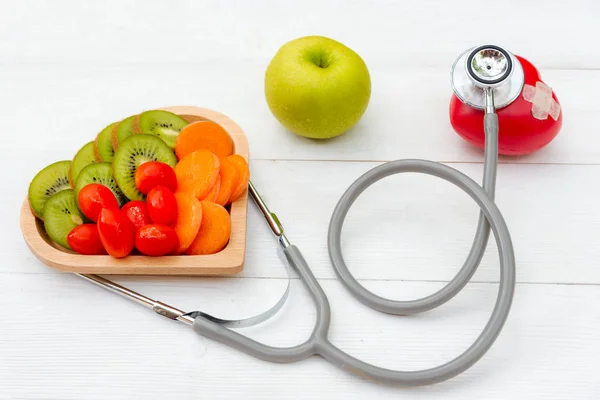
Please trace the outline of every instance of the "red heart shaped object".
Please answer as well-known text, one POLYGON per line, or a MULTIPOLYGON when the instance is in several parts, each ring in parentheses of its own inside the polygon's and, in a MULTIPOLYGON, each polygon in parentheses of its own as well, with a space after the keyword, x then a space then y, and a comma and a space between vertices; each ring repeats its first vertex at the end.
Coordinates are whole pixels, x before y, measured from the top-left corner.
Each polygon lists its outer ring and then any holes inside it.
MULTIPOLYGON (((556 121, 550 115, 545 119, 541 120, 536 118, 532 115, 532 102, 525 100, 522 93, 513 103, 497 111, 499 122, 499 154, 506 155, 522 155, 529 154, 542 148, 552 141, 559 131, 562 125, 562 109, 556 121)), ((453 128, 460 136, 477 147, 483 149, 485 141, 483 126, 484 111, 476 109, 461 102, 454 94, 450 102, 450 121, 453 128)), ((519 56, 516 56, 522 65, 525 77, 525 84, 535 87, 538 81, 543 82, 537 69, 527 60, 519 56)), ((551 97, 559 104, 554 91, 551 97)))

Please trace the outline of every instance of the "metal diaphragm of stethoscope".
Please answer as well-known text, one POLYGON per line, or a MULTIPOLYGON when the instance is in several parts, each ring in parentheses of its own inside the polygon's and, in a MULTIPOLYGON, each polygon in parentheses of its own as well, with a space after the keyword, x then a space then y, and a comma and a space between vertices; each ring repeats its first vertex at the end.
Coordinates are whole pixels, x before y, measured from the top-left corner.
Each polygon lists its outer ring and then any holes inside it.
POLYGON ((455 296, 471 279, 483 256, 491 230, 495 237, 500 260, 500 282, 496 303, 488 322, 479 336, 469 348, 456 358, 440 366, 418 371, 396 371, 375 366, 355 358, 336 347, 328 339, 331 313, 328 299, 297 247, 289 242, 276 215, 271 213, 253 185, 249 183, 249 192, 276 236, 290 266, 307 288, 317 308, 317 320, 311 336, 306 342, 292 347, 281 348, 265 345, 231 329, 251 326, 266 321, 281 309, 287 299, 290 288, 289 280, 283 297, 270 309, 256 316, 239 320, 223 320, 201 312, 185 312, 161 302, 149 298, 96 275, 79 275, 82 277, 151 308, 160 315, 189 324, 199 334, 232 347, 257 358, 271 362, 288 363, 299 361, 317 354, 339 367, 366 378, 387 383, 413 386, 437 383, 451 378, 470 368, 489 350, 502 330, 510 310, 515 286, 515 264, 513 247, 508 229, 501 213, 494 202, 498 149, 498 118, 495 110, 508 105, 518 97, 524 85, 524 70, 514 55, 497 46, 487 45, 471 49, 462 54, 453 65, 451 74, 452 86, 457 97, 463 102, 484 112, 485 149, 483 182, 481 186, 463 173, 442 164, 430 161, 411 159, 387 162, 365 173, 348 188, 339 201, 331 217, 328 235, 328 247, 331 262, 339 278, 355 298, 371 308, 388 314, 407 315, 428 311, 443 304, 455 296), (439 291, 426 297, 410 301, 399 301, 383 298, 367 290, 350 273, 343 258, 340 241, 343 223, 350 208, 359 195, 372 184, 389 175, 409 172, 427 174, 446 180, 463 190, 477 203, 481 210, 475 238, 465 263, 456 276, 439 291))

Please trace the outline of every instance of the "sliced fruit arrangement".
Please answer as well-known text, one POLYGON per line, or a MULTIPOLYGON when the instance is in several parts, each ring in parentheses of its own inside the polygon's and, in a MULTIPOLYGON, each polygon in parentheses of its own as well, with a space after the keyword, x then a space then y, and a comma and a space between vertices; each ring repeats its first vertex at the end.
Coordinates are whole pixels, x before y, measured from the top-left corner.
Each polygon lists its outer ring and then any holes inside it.
POLYGON ((112 133, 118 124, 118 122, 114 122, 102 130, 97 136, 94 142, 94 150, 95 158, 99 161, 108 162, 112 162, 114 155, 115 151, 113 146, 112 137, 112 133))
POLYGON ((162 110, 149 110, 109 124, 96 135, 95 140, 84 145, 70 161, 59 161, 41 170, 30 183, 28 195, 32 213, 43 221, 46 232, 52 241, 64 248, 83 255, 109 255, 115 258, 124 258, 131 254, 153 256, 214 254, 223 250, 229 242, 232 228, 229 205, 239 199, 247 190, 250 174, 247 160, 235 152, 234 142, 225 129, 211 121, 188 122, 178 115, 162 110))
POLYGON ((133 134, 132 129, 134 119, 136 115, 126 118, 119 122, 114 126, 111 134, 111 138, 113 149, 115 152, 123 141, 133 134))
POLYGON ((48 166, 41 170, 33 179, 30 184, 28 194, 29 202, 33 212, 36 217, 43 219, 43 215, 45 204, 50 197, 59 192, 70 188, 69 179, 68 179, 71 161, 59 161, 48 166))
POLYGON ((116 198, 120 206, 123 206, 128 200, 117 183, 113 174, 113 164, 106 162, 99 163, 90 164, 81 171, 78 177, 74 187, 76 199, 79 206, 79 192, 86 186, 92 184, 100 184, 110 189, 116 198))
POLYGON ((77 152, 70 165, 69 174, 69 182, 71 187, 75 188, 75 183, 81 171, 86 167, 91 164, 98 162, 100 160, 96 156, 94 150, 94 142, 90 142, 85 145, 77 152))
POLYGON ((101 241, 96 224, 81 224, 71 230, 67 237, 67 242, 71 249, 79 254, 88 255, 102 255, 107 253, 101 241))
POLYGON ((220 159, 233 154, 234 143, 232 139, 224 128, 217 124, 211 121, 199 121, 190 124, 183 128, 176 140, 176 152, 179 159, 183 158, 189 154, 199 149, 205 149, 215 154, 220 159))
POLYGON ((199 199, 203 199, 211 191, 213 186, 217 183, 217 178, 219 177, 220 165, 220 161, 214 153, 206 150, 197 150, 180 160, 175 167, 175 171, 178 183, 178 190, 184 192, 188 192, 199 199))
POLYGON ((175 154, 159 137, 151 135, 141 134, 139 135, 132 135, 123 141, 116 152, 112 165, 117 184, 128 198, 132 200, 142 200, 145 196, 136 186, 135 178, 137 169, 146 162, 155 161, 159 161, 171 167, 175 167, 177 160, 175 154))
POLYGON ((61 246, 69 248, 67 237, 72 230, 83 223, 83 217, 76 204, 73 189, 67 189, 59 192, 48 199, 44 208, 44 225, 46 232, 50 238, 61 246))
POLYGON ((202 218, 199 231, 195 239, 185 252, 188 254, 193 254, 197 255, 210 254, 217 252, 225 246, 229 239, 231 232, 231 223, 229 215, 225 208, 213 202, 205 200, 201 202, 202 206, 202 218))
POLYGON ((186 120, 179 116, 170 112, 161 110, 150 110, 142 113, 134 118, 132 122, 132 132, 135 134, 148 134, 155 135, 162 139, 171 149, 175 148, 178 136, 182 129, 189 124, 186 120))

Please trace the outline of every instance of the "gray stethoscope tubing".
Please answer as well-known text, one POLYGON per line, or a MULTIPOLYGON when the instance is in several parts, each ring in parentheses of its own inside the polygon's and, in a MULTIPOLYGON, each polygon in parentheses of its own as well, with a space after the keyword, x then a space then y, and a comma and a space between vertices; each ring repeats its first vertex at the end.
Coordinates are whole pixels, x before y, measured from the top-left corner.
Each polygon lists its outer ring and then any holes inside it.
MULTIPOLYGON (((399 315, 408 315, 427 311, 436 308, 451 299, 463 289, 475 272, 484 254, 488 241, 490 230, 490 224, 484 213, 480 214, 475 236, 469 253, 462 267, 454 278, 436 293, 417 300, 407 301, 399 301, 383 298, 365 289, 354 277, 349 271, 342 254, 340 240, 342 225, 351 206, 358 196, 371 185, 381 179, 393 174, 405 172, 417 172, 433 175, 456 184, 450 177, 457 179, 463 179, 463 175, 455 169, 439 164, 434 165, 440 169, 433 173, 430 161, 416 160, 401 160, 385 164, 368 172, 352 184, 340 200, 331 219, 328 238, 330 258, 338 276, 353 295, 364 304, 371 308, 385 313, 399 315)), ((494 198, 497 163, 497 118, 495 114, 489 114, 485 116, 486 132, 486 141, 484 163, 483 188, 492 202, 494 198)))
MULTIPOLYGON (((472 275, 478 264, 466 264, 457 277, 441 291, 430 297, 412 302, 395 302, 380 298, 365 289, 354 279, 346 267, 341 254, 340 238, 343 221, 352 204, 362 191, 376 181, 392 174, 406 172, 417 172, 439 177, 457 186, 468 194, 480 207, 482 211, 476 242, 471 252, 473 259, 480 259, 482 250, 478 246, 485 247, 490 227, 494 233, 499 251, 501 273, 498 297, 490 319, 478 338, 464 353, 444 365, 422 371, 397 371, 374 366, 351 356, 333 345, 327 338, 331 316, 329 301, 297 247, 290 244, 284 236, 280 236, 286 258, 308 289, 317 308, 317 321, 311 336, 305 343, 290 348, 278 348, 265 345, 232 330, 209 318, 192 314, 195 318, 193 327, 199 334, 263 360, 282 363, 296 362, 313 355, 320 355, 335 365, 364 377, 383 382, 405 385, 425 385, 444 381, 465 371, 482 357, 496 340, 508 316, 512 301, 515 283, 515 265, 513 249, 508 229, 500 211, 485 190, 469 177, 458 171, 441 164, 424 160, 400 160, 384 164, 371 170, 358 179, 341 198, 332 216, 328 235, 330 257, 342 280, 355 296, 368 306, 397 314, 408 314, 431 309, 449 299, 461 289, 472 275)), ((497 116, 489 113, 485 118, 489 136, 497 135, 497 116)), ((492 173, 490 188, 494 188, 492 173)))
MULTIPOLYGON (((300 345, 284 348, 268 346, 230 329, 255 325, 268 319, 282 308, 290 289, 289 283, 284 295, 275 306, 263 313, 250 318, 239 320, 225 320, 197 311, 188 313, 166 304, 152 299, 96 275, 79 275, 82 277, 150 308, 160 315, 189 324, 198 334, 222 343, 257 358, 271 362, 288 363, 299 361, 314 355, 319 355, 341 368, 363 377, 382 382, 411 386, 437 383, 451 378, 465 371, 479 360, 493 344, 501 331, 511 308, 515 285, 515 263, 513 246, 507 226, 494 200, 498 147, 498 120, 494 105, 494 88, 498 82, 483 86, 484 129, 486 138, 483 186, 457 170, 436 162, 421 160, 400 160, 386 163, 374 168, 363 175, 348 188, 339 201, 331 217, 328 235, 328 246, 331 261, 341 281, 354 296, 365 305, 386 313, 402 315, 417 313, 433 309, 450 300, 466 285, 479 265, 489 237, 490 227, 496 240, 500 261, 500 280, 497 299, 488 323, 471 346, 456 358, 440 366, 418 371, 399 371, 378 367, 357 359, 334 346, 328 339, 331 313, 328 299, 297 247, 290 244, 276 215, 271 213, 253 185, 249 183, 249 192, 279 241, 289 265, 298 275, 308 290, 316 306, 317 312, 316 324, 309 339, 300 345), (438 177, 452 183, 470 196, 480 206, 481 212, 475 237, 471 250, 463 266, 455 278, 439 291, 427 297, 411 301, 396 301, 383 298, 365 289, 352 275, 345 264, 341 250, 341 231, 347 214, 357 197, 372 184, 390 175, 405 172, 421 173, 438 177)), ((511 71, 500 70, 505 80, 510 76, 511 71)), ((504 51, 494 46, 494 51, 504 51)), ((485 80, 485 72, 479 78, 485 80)))

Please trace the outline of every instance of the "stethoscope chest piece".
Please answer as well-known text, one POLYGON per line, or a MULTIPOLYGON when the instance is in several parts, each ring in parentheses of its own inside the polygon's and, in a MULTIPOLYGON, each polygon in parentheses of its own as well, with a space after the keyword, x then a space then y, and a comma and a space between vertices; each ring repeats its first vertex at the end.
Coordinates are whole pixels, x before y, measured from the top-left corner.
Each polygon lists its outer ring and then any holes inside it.
POLYGON ((497 46, 491 45, 485 45, 467 50, 458 57, 451 68, 451 80, 453 89, 457 97, 464 103, 478 109, 486 109, 485 88, 494 88, 494 103, 496 110, 512 103, 522 92, 525 78, 523 69, 517 58, 511 53, 497 46))
POLYGON ((332 265, 341 282, 356 299, 372 309, 393 315, 409 315, 429 311, 447 302, 460 292, 471 279, 483 257, 491 232, 496 242, 501 273, 497 298, 488 322, 474 343, 461 354, 441 365, 427 369, 406 371, 383 368, 354 357, 334 345, 328 338, 331 316, 331 310, 327 296, 298 248, 287 239, 281 222, 269 209, 250 181, 248 190, 279 242, 291 271, 298 275, 312 299, 316 310, 316 321, 311 336, 303 343, 288 347, 274 347, 255 340, 233 329, 251 326, 266 321, 281 309, 289 293, 291 276, 284 294, 274 306, 260 314, 237 320, 220 319, 200 311, 186 312, 145 296, 95 275, 81 275, 86 279, 153 309, 159 315, 191 325, 195 331, 203 336, 220 342, 259 359, 279 363, 297 362, 317 354, 337 366, 372 380, 409 386, 432 384, 447 380, 465 371, 477 362, 491 347, 502 330, 511 308, 516 278, 514 250, 508 227, 494 200, 498 151, 499 123, 495 108, 505 107, 519 97, 524 85, 524 65, 512 54, 496 46, 483 46, 469 50, 461 55, 452 67, 452 83, 457 97, 465 103, 486 111, 472 110, 483 117, 478 124, 485 132, 485 160, 482 186, 463 173, 449 166, 436 162, 416 159, 398 160, 385 163, 364 173, 342 195, 331 216, 327 238, 327 247, 332 265), (355 200, 374 183, 391 175, 400 173, 419 173, 437 177, 455 185, 469 195, 481 209, 473 245, 462 267, 454 278, 435 293, 415 300, 400 300, 388 299, 371 292, 356 279, 348 268, 342 253, 341 234, 345 219, 355 200))

